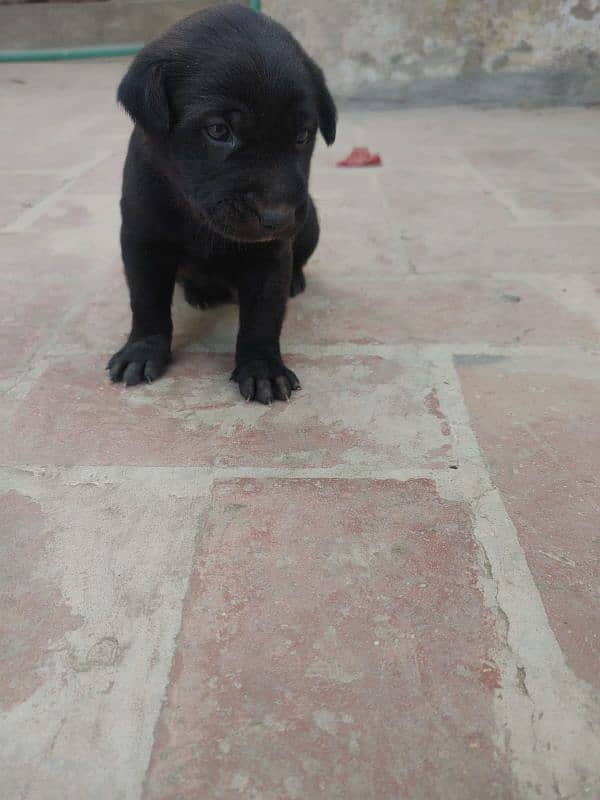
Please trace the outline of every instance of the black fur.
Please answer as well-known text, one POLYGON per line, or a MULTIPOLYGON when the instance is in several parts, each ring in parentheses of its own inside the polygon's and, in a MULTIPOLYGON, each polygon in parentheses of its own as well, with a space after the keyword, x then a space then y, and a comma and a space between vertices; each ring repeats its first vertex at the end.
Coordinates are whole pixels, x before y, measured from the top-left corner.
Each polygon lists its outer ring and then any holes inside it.
POLYGON ((318 243, 319 229, 316 211, 308 191, 309 167, 318 128, 329 145, 336 133, 336 109, 320 70, 285 29, 267 17, 235 4, 193 14, 140 51, 118 88, 118 99, 135 121, 125 165, 121 205, 122 213, 121 244, 132 309, 132 330, 126 344, 107 364, 112 379, 130 385, 159 378, 169 362, 172 336, 171 304, 175 280, 181 280, 188 303, 203 308, 239 297, 240 320, 233 377, 245 399, 269 403, 274 399, 286 400, 300 382, 282 361, 279 340, 288 296, 304 290, 303 267, 318 243))

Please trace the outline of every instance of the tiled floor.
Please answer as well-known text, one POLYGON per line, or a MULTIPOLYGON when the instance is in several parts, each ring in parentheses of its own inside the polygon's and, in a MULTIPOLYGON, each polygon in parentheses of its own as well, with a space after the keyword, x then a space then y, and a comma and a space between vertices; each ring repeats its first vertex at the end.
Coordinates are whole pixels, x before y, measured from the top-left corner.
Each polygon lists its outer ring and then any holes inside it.
POLYGON ((6 800, 286 800, 460 800, 600 797, 600 611, 598 594, 600 550, 600 110, 513 111, 460 109, 344 113, 336 146, 317 153, 313 184, 323 223, 323 241, 309 268, 307 292, 290 303, 283 345, 304 386, 289 405, 245 405, 228 379, 235 332, 235 307, 195 313, 176 298, 176 359, 166 378, 131 390, 108 383, 103 364, 128 331, 128 311, 118 249, 118 183, 129 123, 112 101, 122 62, 1 66, 0 75, 0 227, 2 351, 0 365, 0 775, 6 800), (334 162, 359 143, 380 151, 385 165, 379 170, 341 171, 334 162))

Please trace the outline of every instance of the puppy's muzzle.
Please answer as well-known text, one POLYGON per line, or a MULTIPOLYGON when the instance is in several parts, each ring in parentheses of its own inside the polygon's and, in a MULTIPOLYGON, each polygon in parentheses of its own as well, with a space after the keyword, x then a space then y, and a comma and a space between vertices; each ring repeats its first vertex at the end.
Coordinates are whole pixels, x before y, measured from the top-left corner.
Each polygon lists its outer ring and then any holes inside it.
POLYGON ((307 208, 307 201, 303 201, 298 205, 288 202, 269 203, 258 201, 253 195, 246 195, 245 199, 248 206, 256 217, 260 226, 268 236, 274 236, 292 233, 305 219, 307 208))

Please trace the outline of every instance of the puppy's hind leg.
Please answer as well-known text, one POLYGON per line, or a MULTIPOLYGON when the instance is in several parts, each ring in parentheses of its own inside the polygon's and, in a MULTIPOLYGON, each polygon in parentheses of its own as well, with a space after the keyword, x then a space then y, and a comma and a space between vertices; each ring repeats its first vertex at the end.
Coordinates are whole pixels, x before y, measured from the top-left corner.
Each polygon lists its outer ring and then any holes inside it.
POLYGON ((317 247, 320 231, 318 219, 315 207, 311 199, 309 197, 309 211, 304 225, 294 240, 293 251, 293 270, 290 288, 290 296, 293 297, 304 291, 306 287, 306 279, 304 273, 303 268, 317 247))
POLYGON ((198 276, 194 280, 186 279, 183 282, 183 287, 185 299, 188 304, 197 308, 206 309, 232 302, 233 297, 231 288, 225 282, 221 282, 215 279, 198 276))

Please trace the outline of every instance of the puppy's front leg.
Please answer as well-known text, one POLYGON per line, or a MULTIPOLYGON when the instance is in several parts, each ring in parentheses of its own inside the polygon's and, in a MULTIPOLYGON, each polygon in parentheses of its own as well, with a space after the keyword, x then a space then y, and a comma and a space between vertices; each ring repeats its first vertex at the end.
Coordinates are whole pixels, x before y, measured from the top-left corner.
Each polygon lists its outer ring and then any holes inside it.
POLYGON ((122 250, 126 276, 129 289, 132 314, 132 328, 127 343, 111 357, 107 366, 111 378, 114 382, 123 381, 127 385, 134 385, 143 381, 152 382, 164 372, 170 357, 172 330, 171 307, 176 271, 176 255, 172 249, 161 243, 143 242, 122 236, 122 250))
POLYGON ((292 273, 292 251, 290 242, 273 242, 261 249, 252 263, 241 264, 238 275, 238 287, 240 311, 240 323, 236 352, 236 366, 231 379, 237 381, 242 396, 248 401, 253 400, 269 405, 273 399, 288 400, 292 391, 301 387, 297 376, 283 364, 280 351, 280 337, 292 273))

